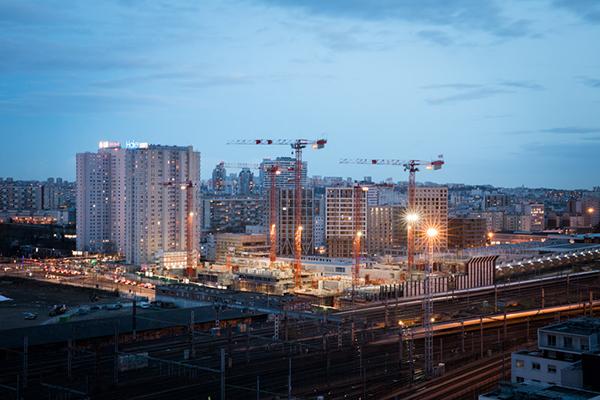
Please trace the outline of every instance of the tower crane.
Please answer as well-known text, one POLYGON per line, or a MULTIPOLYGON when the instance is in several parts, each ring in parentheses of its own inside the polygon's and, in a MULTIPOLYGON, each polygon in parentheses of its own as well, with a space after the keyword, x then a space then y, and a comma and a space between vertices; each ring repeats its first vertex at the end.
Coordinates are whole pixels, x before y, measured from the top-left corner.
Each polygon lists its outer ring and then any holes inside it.
POLYGON ((407 225, 407 261, 409 278, 412 274, 414 266, 415 239, 414 226, 419 218, 418 212, 415 199, 416 185, 416 172, 418 172, 420 167, 424 167, 429 170, 436 170, 441 169, 444 164, 443 156, 439 154, 438 159, 430 161, 416 160, 380 159, 341 159, 340 164, 362 164, 381 165, 402 166, 404 170, 409 172, 408 189, 408 195, 406 219, 407 225))
MULTIPOLYGON (((269 177, 270 182, 269 199, 269 204, 270 208, 269 213, 269 236, 270 246, 269 259, 272 267, 276 260, 277 246, 277 208, 276 201, 277 203, 276 188, 276 177, 281 174, 282 170, 281 166, 277 164, 264 166, 263 170, 266 172, 269 177)), ((250 169, 260 170, 262 168, 260 164, 246 163, 224 163, 224 166, 229 168, 250 169)))
POLYGON ((361 222, 365 219, 363 197, 368 190, 368 186, 363 186, 356 184, 353 188, 353 204, 354 208, 353 213, 353 227, 354 234, 353 245, 354 265, 352 271, 352 288, 351 286, 352 303, 354 303, 355 297, 355 291, 360 279, 360 268, 362 248, 361 244, 361 240, 364 234, 361 230, 361 222))
POLYGON ((195 216, 193 204, 194 202, 194 190, 197 186, 196 183, 190 180, 184 181, 170 181, 161 183, 163 187, 168 187, 179 186, 181 190, 186 190, 186 270, 186 276, 190 277, 194 277, 194 273, 197 266, 197 259, 199 254, 195 253, 194 248, 195 216))
POLYGON ((295 187, 294 198, 294 230, 295 234, 294 241, 294 273, 295 287, 298 289, 302 287, 302 282, 301 273, 302 267, 301 262, 302 244, 302 232, 303 228, 301 224, 302 208, 302 185, 301 181, 302 173, 302 153, 305 148, 310 146, 314 149, 323 149, 328 140, 324 139, 311 140, 305 139, 257 139, 255 140, 237 140, 229 142, 228 144, 239 145, 287 145, 291 147, 295 155, 294 180, 295 187))

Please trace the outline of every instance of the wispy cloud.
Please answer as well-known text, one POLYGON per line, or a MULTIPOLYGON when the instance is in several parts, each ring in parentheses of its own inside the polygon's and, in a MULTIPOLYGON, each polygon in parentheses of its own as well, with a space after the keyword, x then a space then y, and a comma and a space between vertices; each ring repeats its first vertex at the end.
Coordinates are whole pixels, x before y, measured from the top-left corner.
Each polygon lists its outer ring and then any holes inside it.
POLYGON ((600 133, 600 127, 592 127, 570 126, 565 127, 560 127, 548 128, 539 130, 539 132, 545 133, 549 133, 563 135, 577 135, 596 134, 600 133))
POLYGON ((513 19, 506 17, 496 3, 490 1, 484 2, 476 0, 412 1, 375 0, 371 1, 355 0, 252 0, 252 1, 276 7, 286 7, 302 10, 312 15, 334 18, 358 19, 368 21, 399 20, 414 23, 427 24, 433 26, 445 26, 463 30, 482 31, 498 37, 518 37, 530 34, 529 21, 522 19, 513 19))
POLYGON ((446 84, 434 84, 421 86, 422 89, 454 89, 461 90, 481 88, 485 86, 481 84, 461 83, 448 83, 446 84))
POLYGON ((586 86, 592 88, 597 89, 595 88, 600 88, 600 79, 588 77, 586 76, 579 76, 575 78, 578 80, 586 86))
POLYGON ((504 80, 506 81, 501 81, 500 80, 499 85, 512 88, 525 89, 533 90, 534 91, 538 91, 545 90, 545 88, 541 85, 537 83, 530 81, 522 81, 504 80))
POLYGON ((420 38, 430 42, 437 45, 444 46, 449 46, 454 44, 454 40, 450 36, 444 32, 439 30, 421 30, 417 34, 420 38))
POLYGON ((453 83, 433 84, 421 86, 421 89, 430 90, 439 90, 447 92, 451 91, 455 92, 445 95, 427 99, 426 101, 431 105, 438 105, 450 103, 483 99, 498 95, 513 93, 518 90, 540 91, 545 89, 543 86, 532 81, 510 80, 501 80, 496 84, 464 83, 465 82, 453 83))
POLYGON ((560 8, 564 9, 570 12, 578 17, 582 20, 594 24, 600 24, 600 2, 593 0, 554 0, 553 5, 560 8))
POLYGON ((435 105, 439 105, 467 101, 482 99, 492 97, 496 95, 510 93, 512 92, 508 90, 489 88, 482 88, 480 89, 470 90, 466 91, 456 94, 443 97, 431 98, 426 100, 428 104, 435 105))

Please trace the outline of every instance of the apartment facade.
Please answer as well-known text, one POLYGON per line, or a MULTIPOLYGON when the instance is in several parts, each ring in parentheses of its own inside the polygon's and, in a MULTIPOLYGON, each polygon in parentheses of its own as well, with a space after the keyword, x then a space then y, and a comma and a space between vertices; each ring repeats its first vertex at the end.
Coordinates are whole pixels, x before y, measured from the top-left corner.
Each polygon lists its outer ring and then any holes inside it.
POLYGON ((190 239, 193 253, 198 255, 199 245, 200 221, 199 204, 200 154, 190 147, 151 145, 144 143, 128 143, 124 146, 116 142, 101 142, 97 153, 81 153, 77 155, 77 249, 83 251, 123 254, 128 263, 137 265, 154 262, 159 253, 187 251, 188 233, 188 224, 192 226, 190 239))
POLYGON ((356 237, 357 231, 361 231, 361 252, 364 253, 365 246, 365 242, 369 236, 367 225, 368 195, 368 188, 353 186, 355 187, 332 187, 326 188, 325 203, 325 235, 326 239, 328 256, 333 257, 352 257, 354 252, 353 244, 356 237))
POLYGON ((405 207, 400 205, 368 206, 367 228, 368 234, 366 238, 367 248, 367 252, 370 256, 383 255, 396 255, 405 254, 406 248, 406 240, 407 232, 404 220, 405 207))
MULTIPOLYGON (((294 189, 283 188, 278 190, 277 234, 278 254, 284 256, 291 256, 295 254, 295 234, 296 230, 295 217, 295 206, 296 202, 294 189)), ((301 239, 302 255, 311 255, 315 253, 314 232, 314 224, 315 206, 314 193, 313 189, 305 189, 302 189, 301 218, 302 234, 301 239)))
POLYGON ((446 249, 448 245, 448 187, 417 187, 415 190, 415 211, 420 215, 418 224, 416 228, 415 242, 417 252, 423 252, 427 247, 427 242, 424 233, 428 226, 433 226, 438 230, 439 234, 436 240, 435 247, 435 251, 442 251, 446 249))

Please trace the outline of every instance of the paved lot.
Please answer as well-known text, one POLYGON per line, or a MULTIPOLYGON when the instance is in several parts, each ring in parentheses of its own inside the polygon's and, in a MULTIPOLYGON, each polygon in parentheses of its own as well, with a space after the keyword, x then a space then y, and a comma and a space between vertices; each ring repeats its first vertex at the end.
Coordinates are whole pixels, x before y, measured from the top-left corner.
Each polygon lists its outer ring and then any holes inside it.
POLYGON ((47 315, 54 304, 66 304, 69 308, 67 315, 76 313, 79 308, 83 307, 100 306, 119 302, 124 305, 124 309, 117 311, 100 310, 89 314, 80 316, 74 315, 70 318, 74 320, 88 318, 99 318, 118 315, 131 312, 131 308, 127 306, 130 302, 125 299, 116 297, 113 293, 78 287, 59 285, 27 279, 23 279, 8 277, 0 277, 0 294, 13 300, 0 302, 0 330, 22 327, 27 327, 50 323, 58 320, 58 318, 53 318, 47 315), (34 320, 25 320, 23 314, 27 312, 35 313, 39 316, 34 320), (98 296, 98 301, 91 301, 94 295, 98 296))

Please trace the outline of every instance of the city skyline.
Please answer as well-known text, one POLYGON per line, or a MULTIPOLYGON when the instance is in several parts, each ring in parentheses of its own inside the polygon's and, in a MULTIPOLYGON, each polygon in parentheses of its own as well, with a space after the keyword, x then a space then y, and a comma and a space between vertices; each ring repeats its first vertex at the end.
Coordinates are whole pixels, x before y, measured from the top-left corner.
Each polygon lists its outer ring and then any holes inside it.
POLYGON ((443 153, 448 161, 442 174, 422 175, 422 181, 577 189, 597 187, 595 158, 600 149, 598 52, 592 47, 599 35, 599 5, 588 2, 546 1, 481 3, 459 0, 412 5, 401 2, 346 2, 234 0, 198 5, 192 2, 159 3, 105 2, 92 9, 77 4, 64 9, 59 3, 7 2, 2 4, 3 59, 0 63, 5 78, 0 94, 0 122, 3 126, 4 151, 0 163, 1 175, 24 179, 41 179, 48 175, 74 179, 76 152, 94 151, 98 140, 134 140, 169 145, 191 145, 203 154, 203 179, 220 160, 250 162, 291 154, 283 148, 253 150, 225 145, 229 139, 326 137, 329 145, 323 154, 306 153, 310 175, 407 179, 400 169, 337 165, 339 157, 429 159, 443 153))

